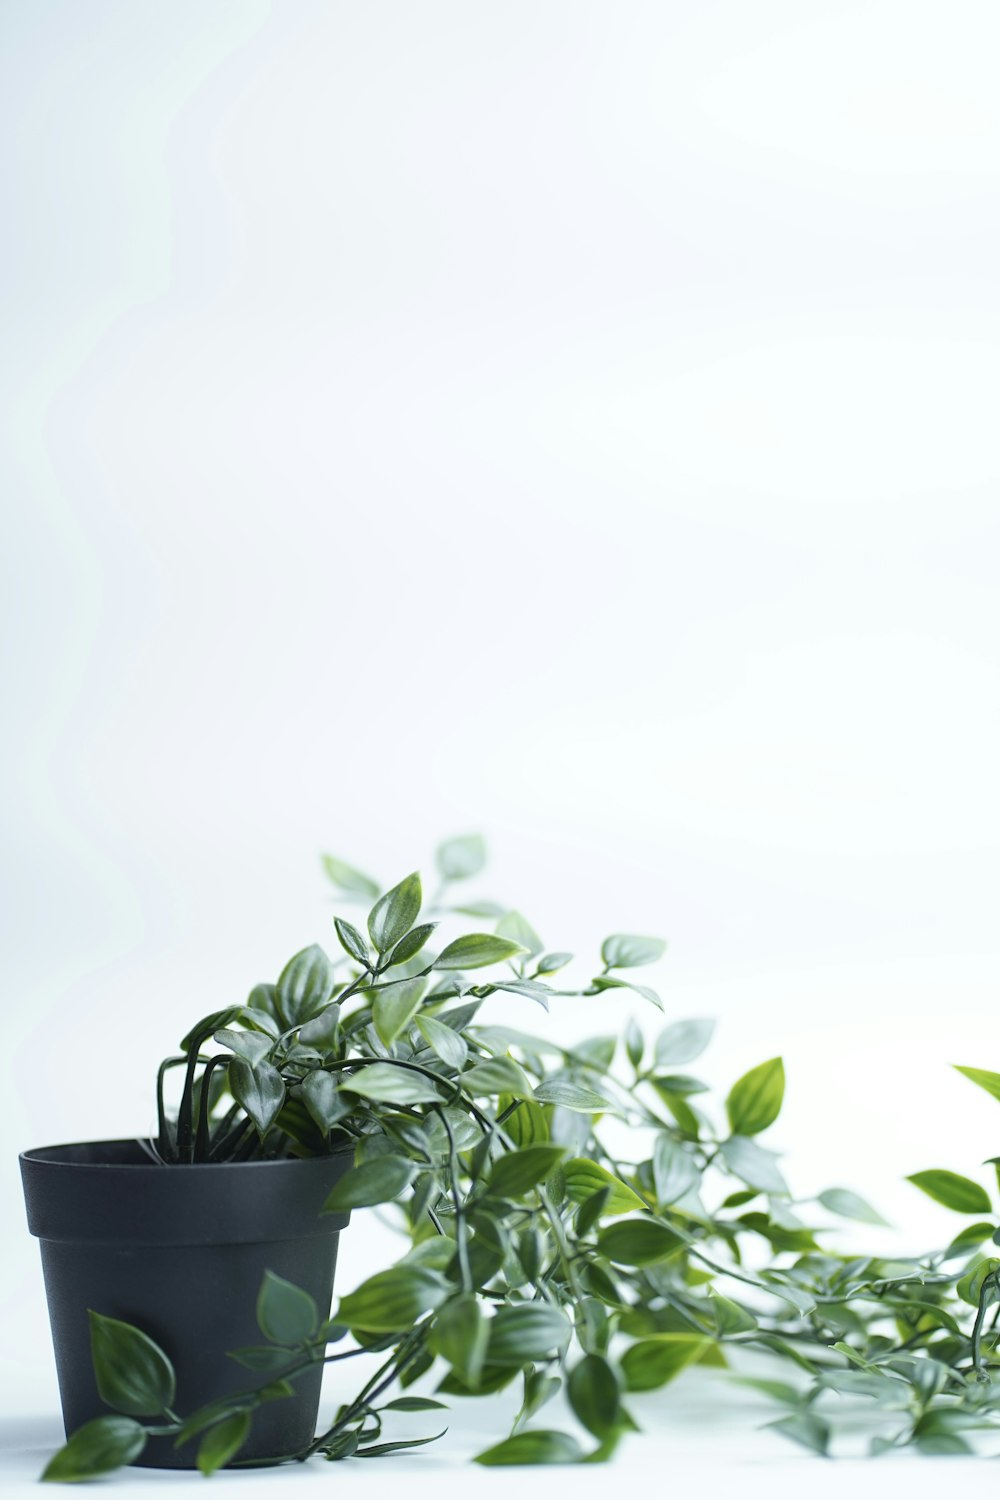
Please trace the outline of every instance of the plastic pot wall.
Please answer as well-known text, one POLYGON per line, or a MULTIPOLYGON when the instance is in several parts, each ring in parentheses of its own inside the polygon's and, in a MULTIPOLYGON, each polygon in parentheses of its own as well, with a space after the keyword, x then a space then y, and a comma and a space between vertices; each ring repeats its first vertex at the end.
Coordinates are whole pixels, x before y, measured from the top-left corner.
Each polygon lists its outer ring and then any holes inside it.
MULTIPOLYGON (((39 1239, 66 1434, 108 1410, 98 1395, 90 1355, 88 1309, 134 1324, 152 1337, 172 1359, 177 1375, 177 1409, 183 1417, 217 1397, 267 1383, 271 1376, 254 1374, 227 1357, 227 1350, 264 1342, 255 1317, 257 1295, 268 1269, 310 1292, 325 1317, 330 1309, 339 1237, 349 1215, 319 1215, 328 1192, 351 1163, 351 1155, 276 1161, 165 1166, 152 1162, 136 1141, 111 1141, 48 1147, 23 1153, 20 1159, 29 1229, 39 1239)), ((322 1365, 295 1378, 295 1395, 263 1404, 255 1413, 250 1436, 237 1461, 258 1461, 289 1456, 306 1448, 316 1430, 322 1365)), ((153 1438, 137 1463, 145 1467, 194 1468, 198 1439, 176 1450, 171 1438, 153 1438)))

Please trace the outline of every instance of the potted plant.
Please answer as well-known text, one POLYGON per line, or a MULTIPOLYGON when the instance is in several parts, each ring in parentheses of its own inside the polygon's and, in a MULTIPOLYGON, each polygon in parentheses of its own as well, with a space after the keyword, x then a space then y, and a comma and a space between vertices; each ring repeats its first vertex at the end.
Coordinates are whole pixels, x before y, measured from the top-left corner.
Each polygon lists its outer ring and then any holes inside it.
MULTIPOLYGON (((326 869, 343 894, 374 901, 363 925, 335 917, 341 961, 311 947, 241 1005, 202 1020, 160 1069, 157 1141, 28 1152, 22 1157, 31 1226, 42 1239, 68 1440, 44 1472, 50 1480, 87 1478, 135 1461, 198 1468, 377 1455, 435 1440, 385 1431, 403 1413, 439 1410, 447 1400, 488 1396, 519 1380, 523 1399, 511 1432, 478 1456, 484 1465, 605 1460, 638 1424, 631 1408, 694 1364, 728 1366, 779 1408, 775 1430, 823 1454, 831 1442, 831 1401, 866 1401, 873 1412, 872 1452, 910 1444, 925 1452, 971 1452, 969 1433, 998 1425, 996 1333, 986 1314, 998 1297, 999 1262, 979 1249, 996 1232, 990 1196, 979 1183, 943 1170, 914 1174, 915 1185, 974 1222, 937 1253, 904 1258, 839 1251, 820 1241, 820 1220, 882 1221, 865 1201, 844 1188, 795 1202, 774 1154, 759 1139, 779 1115, 785 1085, 780 1058, 756 1064, 729 1089, 722 1119, 705 1108, 707 1085, 685 1070, 710 1042, 710 1021, 673 1020, 649 1043, 635 1021, 572 1047, 498 1024, 484 1007, 511 994, 551 1007, 580 994, 662 1001, 633 971, 662 957, 662 941, 619 933, 604 940, 593 977, 565 985, 571 953, 547 950, 523 916, 495 903, 452 899, 452 884, 480 871, 482 840, 450 839, 436 855, 443 886, 426 911, 417 874, 386 891, 334 858, 326 869), (329 1309, 337 1236, 352 1210, 395 1203, 409 1248, 329 1309), (358 1391, 314 1432, 320 1376, 326 1363, 357 1361, 369 1367, 358 1391), (437 922, 463 915, 495 927, 438 939, 437 922), (557 1396, 564 1414, 553 1427, 534 1419, 557 1396), (176 1111, 163 1098, 175 1068, 183 1079, 176 1111)), ((1000 1074, 962 1070, 1000 1099, 1000 1074)))

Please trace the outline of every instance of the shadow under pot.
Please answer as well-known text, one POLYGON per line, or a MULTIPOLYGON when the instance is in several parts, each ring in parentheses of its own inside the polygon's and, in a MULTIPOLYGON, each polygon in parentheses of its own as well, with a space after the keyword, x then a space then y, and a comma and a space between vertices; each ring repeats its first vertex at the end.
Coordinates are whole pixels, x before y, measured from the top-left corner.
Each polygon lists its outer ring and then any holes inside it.
MULTIPOLYGON (((66 1435, 91 1419, 110 1414, 98 1393, 91 1358, 88 1310, 135 1325, 160 1345, 175 1366, 178 1410, 184 1418, 209 1401, 267 1384, 274 1376, 252 1372, 227 1357, 227 1351, 264 1342, 256 1320, 257 1297, 267 1270, 308 1291, 325 1319, 330 1308, 340 1231, 350 1215, 320 1213, 328 1193, 352 1163, 352 1154, 255 1162, 167 1166, 152 1162, 136 1140, 61 1145, 23 1152, 20 1162, 30 1232, 39 1240, 66 1435)), ((289 1457, 305 1449, 315 1434, 323 1365, 296 1376, 293 1395, 261 1404, 254 1413, 250 1434, 236 1461, 243 1464, 289 1457)), ((189 1469, 196 1467, 197 1438, 176 1449, 172 1437, 153 1437, 135 1463, 143 1467, 189 1469)))

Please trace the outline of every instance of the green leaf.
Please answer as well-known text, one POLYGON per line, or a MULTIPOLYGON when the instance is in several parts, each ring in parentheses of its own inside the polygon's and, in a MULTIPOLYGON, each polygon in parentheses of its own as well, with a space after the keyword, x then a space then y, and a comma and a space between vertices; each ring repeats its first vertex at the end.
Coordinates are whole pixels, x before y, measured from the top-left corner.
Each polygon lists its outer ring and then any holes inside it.
POLYGON ((427 1397, 400 1397, 386 1403, 380 1410, 411 1412, 430 1410, 447 1410, 447 1404, 427 1397))
POLYGON ((268 1270, 264 1276, 258 1296, 256 1308, 257 1323, 265 1337, 273 1343, 284 1346, 293 1346, 307 1341, 318 1330, 320 1319, 316 1303, 308 1292, 268 1270))
POLYGON ((473 1461, 483 1466, 527 1466, 557 1464, 574 1464, 582 1461, 584 1456, 582 1448, 572 1436, 555 1430, 539 1430, 519 1433, 484 1451, 476 1456, 473 1461))
POLYGON ((571 952, 555 951, 543 955, 538 961, 536 967, 538 974, 549 974, 557 972, 570 963, 574 956, 571 952))
POLYGON ((744 1136, 734 1135, 721 1146, 721 1154, 729 1169, 750 1186, 761 1191, 778 1194, 787 1194, 788 1188, 778 1167, 776 1154, 760 1146, 754 1141, 744 1136))
POLYGON ((684 1074, 671 1074, 654 1077, 650 1080, 662 1097, 672 1096, 683 1098, 709 1091, 709 1086, 701 1080, 690 1075, 684 1074))
POLYGON ((253 1345, 227 1351, 227 1357, 245 1368, 260 1372, 276 1374, 288 1368, 298 1357, 292 1350, 268 1345, 253 1345))
POLYGON ((658 1389, 673 1380, 687 1366, 700 1360, 712 1343, 709 1338, 683 1335, 663 1335, 656 1338, 641 1341, 631 1346, 623 1355, 621 1365, 628 1390, 637 1392, 658 1389))
POLYGON ((680 1199, 700 1182, 697 1163, 687 1149, 662 1131, 655 1140, 653 1155, 653 1177, 656 1199, 659 1206, 666 1207, 680 1199))
POLYGON ((99 1395, 105 1404, 129 1416, 157 1416, 171 1406, 175 1396, 175 1378, 172 1364, 161 1348, 142 1331, 126 1322, 104 1316, 92 1310, 88 1310, 92 1362, 99 1395))
POLYGON ((272 1038, 255 1031, 239 1031, 225 1028, 215 1033, 214 1040, 238 1056, 243 1057, 252 1067, 271 1051, 273 1044, 272 1038))
POLYGON ((371 1277, 353 1292, 342 1299, 337 1312, 337 1321, 355 1329, 373 1332, 394 1332, 412 1327, 423 1314, 440 1306, 452 1290, 448 1282, 440 1274, 419 1266, 398 1265, 371 1277))
POLYGON ((321 1131, 327 1132, 350 1112, 350 1103, 344 1098, 332 1074, 316 1069, 306 1075, 300 1087, 300 1094, 312 1118, 321 1131))
POLYGON ((432 1082, 421 1075, 398 1068, 386 1061, 365 1066, 342 1083, 341 1088, 368 1099, 396 1104, 440 1103, 441 1096, 432 1082))
POLYGON ((744 1136, 755 1136, 773 1123, 781 1109, 785 1083, 782 1059, 778 1057, 761 1064, 749 1071, 735 1083, 726 1101, 727 1113, 733 1133, 744 1136))
POLYGON ((143 1452, 147 1439, 145 1429, 137 1422, 126 1416, 104 1416, 93 1420, 76 1429, 65 1444, 49 1461, 41 1476, 43 1482, 73 1482, 102 1476, 134 1461, 143 1452))
POLYGON ((378 1035, 387 1047, 403 1032, 419 1009, 427 982, 425 977, 421 976, 390 984, 375 991, 372 1003, 373 1020, 378 1035))
POLYGON ((550 1176, 567 1152, 565 1147, 548 1144, 540 1144, 529 1146, 501 1157, 495 1162, 487 1184, 489 1192, 499 1197, 516 1198, 530 1190, 550 1176))
POLYGON ((367 897, 377 897, 380 887, 376 881, 342 861, 329 854, 324 854, 321 859, 324 870, 331 882, 340 890, 367 897))
POLYGON ((410 1185, 415 1174, 415 1164, 401 1157, 387 1155, 374 1158, 350 1169, 332 1189, 323 1206, 322 1212, 338 1212, 385 1203, 394 1199, 410 1185))
POLYGON ((229 1084, 233 1097, 254 1123, 260 1137, 264 1137, 280 1111, 285 1099, 285 1086, 281 1075, 273 1065, 264 1059, 254 1067, 242 1059, 234 1057, 229 1066, 229 1084))
POLYGON ((468 1047, 465 1041, 452 1027, 433 1017, 421 1016, 416 1019, 416 1027, 432 1049, 447 1066, 459 1071, 464 1066, 468 1056, 468 1047))
POLYGON ((537 933, 522 915, 516 909, 505 913, 498 921, 496 927, 496 934, 517 944, 528 956, 533 957, 542 953, 544 945, 537 933))
POLYGON ((370 911, 368 918, 368 929, 373 944, 380 954, 393 949, 415 923, 422 903, 422 888, 419 874, 414 872, 379 898, 370 911))
POLYGON ((483 836, 475 834, 451 838, 441 843, 435 853, 436 864, 442 878, 448 882, 469 878, 480 872, 486 863, 486 848, 483 836))
POLYGON ((523 951, 521 945, 509 939, 490 934, 473 933, 460 937, 449 943, 434 962, 434 969, 459 970, 481 968, 513 958, 523 951))
POLYGON ((300 1043, 314 1047, 321 1052, 331 1051, 336 1047, 339 1033, 340 1007, 338 1002, 328 1004, 310 1020, 299 1029, 298 1036, 300 1043))
POLYGON ((714 1310, 717 1330, 720 1336, 730 1336, 735 1334, 751 1332, 758 1328, 757 1319, 748 1311, 732 1300, 711 1289, 710 1294, 714 1310))
POLYGON ((592 1089, 563 1079, 551 1079, 538 1084, 533 1092, 537 1102, 552 1104, 574 1111, 589 1114, 605 1111, 614 1107, 609 1099, 592 1089))
POLYGON ((356 960, 362 967, 366 968, 370 967, 371 957, 368 946, 360 932, 349 922, 335 915, 334 922, 337 935, 341 945, 351 958, 356 960))
POLYGON ((322 948, 312 945, 293 956, 280 975, 275 988, 275 1002, 279 1016, 285 1027, 293 1027, 311 1019, 332 999, 336 981, 332 963, 322 948))
POLYGON ((827 1456, 830 1438, 830 1429, 828 1423, 814 1412, 800 1411, 766 1424, 768 1428, 778 1432, 795 1442, 823 1456, 827 1456))
POLYGON ((995 1227, 991 1222, 979 1222, 965 1227, 950 1243, 943 1255, 945 1261, 968 1255, 993 1236, 995 1227))
POLYGON ((519 979, 502 977, 491 982, 490 988, 498 991, 517 994, 533 1000, 541 1005, 544 1010, 549 1011, 549 999, 554 992, 551 987, 533 979, 519 979))
POLYGON ((650 1265, 669 1258, 684 1247, 684 1241, 668 1227, 650 1219, 631 1219, 604 1227, 599 1232, 597 1241, 599 1251, 609 1259, 621 1265, 639 1267, 650 1265))
POLYGON ((601 951, 602 961, 608 969, 636 967, 654 963, 662 957, 666 949, 666 944, 662 939, 623 934, 615 934, 605 939, 601 951))
POLYGON ((574 1158, 564 1164, 563 1169, 566 1195, 571 1202, 581 1204, 601 1189, 609 1189, 609 1194, 603 1212, 609 1214, 623 1214, 645 1207, 643 1200, 625 1183, 602 1166, 586 1158, 574 1158))
POLYGON ((888 1222, 865 1200, 851 1190, 839 1188, 831 1188, 819 1193, 818 1202, 829 1211, 850 1219, 884 1227, 888 1222))
POLYGON ((446 1360, 453 1367, 468 1386, 475 1387, 482 1371, 489 1343, 490 1325, 484 1316, 479 1299, 470 1293, 463 1293, 447 1302, 440 1308, 435 1318, 429 1340, 431 1350, 446 1360))
POLYGON ((625 1041, 626 1053, 634 1069, 639 1069, 645 1049, 645 1040, 641 1029, 633 1018, 630 1018, 627 1024, 625 1034, 625 1041))
POLYGON ((522 1365, 539 1360, 544 1360, 565 1349, 571 1336, 571 1328, 565 1315, 558 1307, 546 1302, 501 1305, 489 1325, 489 1339, 487 1361, 490 1365, 522 1365))
POLYGON ((1000 1101, 1000 1073, 992 1072, 978 1068, 954 1065, 957 1071, 990 1094, 994 1098, 1000 1101))
POLYGON ((933 1199, 956 1212, 965 1213, 991 1212, 991 1201, 985 1189, 974 1181, 944 1169, 925 1171, 910 1175, 907 1179, 933 1199))
POLYGON ((424 1446, 437 1441, 447 1434, 448 1428, 438 1433, 424 1438, 415 1438, 375 1444, 357 1448, 353 1456, 360 1459, 377 1457, 424 1446))
POLYGON ((438 925, 435 921, 416 926, 397 943, 383 967, 388 969, 409 961, 422 949, 438 925))
POLYGON ((209 1429, 200 1444, 197 1456, 197 1467, 206 1478, 228 1464, 242 1448, 250 1432, 252 1417, 248 1410, 234 1412, 209 1429))
POLYGON ((627 989, 645 999, 662 1012, 664 1008, 661 998, 657 992, 649 986, 617 977, 604 974, 595 977, 592 982, 593 987, 597 990, 602 992, 611 989, 627 989))
POLYGON ((461 1074, 460 1081, 463 1091, 476 1098, 490 1095, 509 1094, 515 1098, 529 1100, 533 1097, 531 1084, 524 1072, 514 1060, 508 1057, 496 1057, 477 1064, 461 1074))
POLYGON ((596 1353, 589 1353, 574 1366, 568 1377, 567 1394, 573 1412, 582 1425, 597 1438, 604 1438, 616 1429, 621 1419, 621 1398, 618 1377, 606 1358, 596 1353))
POLYGON ((655 1044, 655 1060, 658 1067, 683 1065, 694 1060, 704 1052, 711 1039, 715 1024, 713 1020, 703 1018, 683 1020, 671 1024, 660 1033, 655 1044))

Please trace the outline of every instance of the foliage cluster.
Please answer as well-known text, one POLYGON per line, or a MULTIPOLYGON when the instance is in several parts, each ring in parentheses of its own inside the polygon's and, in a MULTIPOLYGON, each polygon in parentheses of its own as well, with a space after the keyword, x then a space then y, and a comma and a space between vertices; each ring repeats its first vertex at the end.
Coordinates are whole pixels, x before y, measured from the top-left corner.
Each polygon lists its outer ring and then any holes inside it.
MULTIPOLYGON (((260 1403, 290 1396, 297 1375, 319 1362, 365 1360, 375 1369, 299 1458, 371 1457, 435 1440, 391 1438, 396 1413, 437 1412, 450 1398, 487 1397, 518 1381, 521 1400, 512 1431, 476 1458, 481 1465, 601 1462, 637 1427, 633 1394, 660 1390, 691 1366, 719 1366, 775 1403, 774 1430, 823 1456, 832 1451, 838 1412, 869 1408, 872 1455, 909 1446, 927 1454, 975 1452, 969 1435, 999 1426, 1000 1261, 982 1248, 1000 1239, 991 1198, 980 1184, 942 1168, 914 1174, 914 1185, 971 1222, 937 1252, 903 1258, 843 1253, 824 1243, 829 1214, 877 1226, 881 1217, 856 1193, 837 1186, 806 1202, 794 1199, 774 1152, 760 1141, 783 1107, 784 1073, 780 1057, 760 1062, 734 1082, 720 1109, 709 1108, 707 1085, 690 1072, 713 1034, 709 1020, 673 1019, 649 1041, 635 1022, 570 1047, 481 1017, 485 1001, 509 993, 548 1006, 577 995, 635 995, 662 1010, 660 996, 635 973, 663 956, 663 941, 629 934, 608 936, 584 984, 563 982, 574 955, 548 950, 524 916, 496 903, 453 898, 485 862, 480 838, 451 839, 436 851, 441 888, 426 909, 416 873, 386 891, 336 858, 324 863, 340 895, 373 903, 363 926, 335 917, 339 961, 314 946, 294 956, 274 984, 256 985, 245 1004, 204 1017, 159 1070, 159 1136, 148 1148, 169 1169, 207 1162, 352 1150, 354 1163, 328 1199, 328 1212, 392 1204, 409 1239, 405 1254, 341 1298, 331 1318, 302 1290, 269 1273, 257 1304, 262 1343, 230 1353, 248 1372, 246 1392, 179 1417, 170 1360, 141 1330, 92 1312, 92 1349, 101 1396, 114 1413, 81 1427, 47 1465, 46 1480, 89 1478, 134 1460, 152 1432, 197 1445, 197 1464, 206 1475, 238 1459, 260 1403), (462 933, 438 948, 434 933, 442 916, 473 918, 493 930, 462 933), (183 1081, 177 1110, 166 1105, 165 1083, 175 1068, 183 1081), (565 1416, 548 1426, 538 1416, 559 1393, 565 1416), (406 1394, 421 1379, 434 1396, 406 1394)), ((964 1067, 960 1071, 1000 1100, 1000 1074, 964 1067)))

